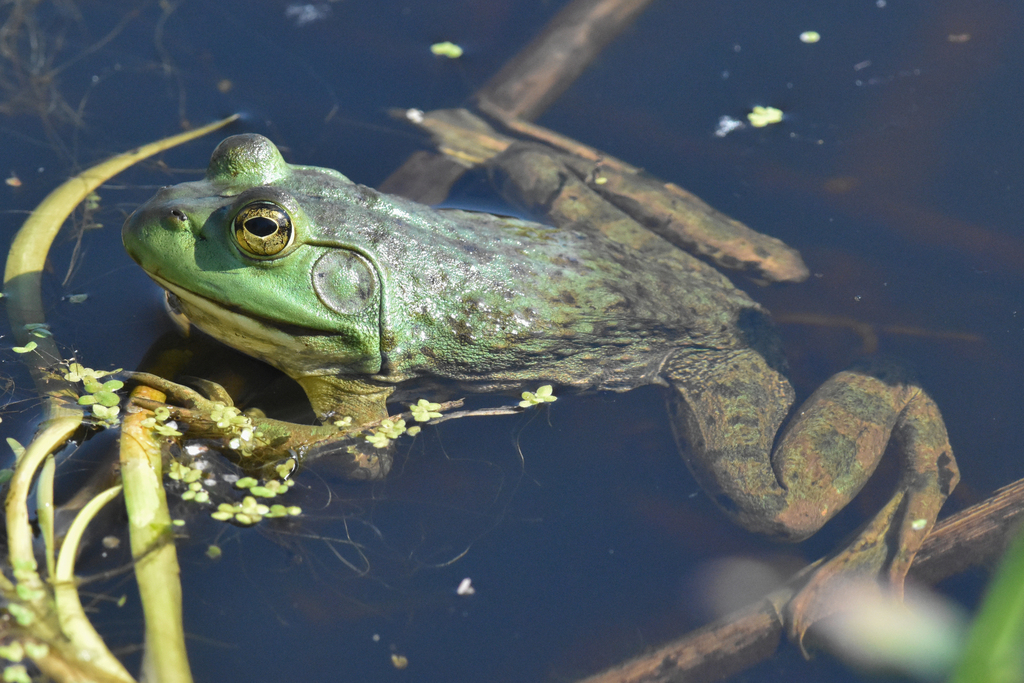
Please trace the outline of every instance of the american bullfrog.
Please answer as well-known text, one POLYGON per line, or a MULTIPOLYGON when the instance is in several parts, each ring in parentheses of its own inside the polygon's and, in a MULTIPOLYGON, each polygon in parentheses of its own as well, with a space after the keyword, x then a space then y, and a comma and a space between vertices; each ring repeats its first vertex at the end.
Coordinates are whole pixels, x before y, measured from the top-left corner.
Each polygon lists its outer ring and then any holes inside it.
MULTIPOLYGON (((671 421, 685 460, 701 485, 724 512, 747 529, 794 541, 810 536, 857 494, 895 435, 904 463, 897 492, 854 542, 819 569, 805 604, 790 603, 789 629, 797 638, 826 609, 811 603, 839 572, 851 569, 888 578, 897 589, 958 476, 942 418, 934 401, 901 371, 881 363, 835 374, 796 410, 780 344, 767 312, 713 267, 665 242, 613 207, 592 203, 587 188, 543 153, 529 146, 511 148, 492 163, 503 172, 501 183, 520 199, 538 195, 560 227, 462 210, 437 210, 353 183, 335 170, 287 164, 272 142, 257 135, 238 135, 224 140, 213 153, 205 179, 164 188, 129 218, 122 233, 126 248, 192 323, 222 342, 279 368, 300 383, 324 426, 311 427, 261 420, 270 450, 292 448, 308 454, 336 451, 357 478, 383 478, 391 461, 386 450, 352 444, 351 431, 330 424, 343 417, 355 428, 387 417, 388 399, 443 379, 470 391, 492 392, 547 383, 566 389, 623 391, 651 383, 665 387, 671 421)), ((195 393, 177 392, 190 408, 202 407, 204 398, 195 393)))

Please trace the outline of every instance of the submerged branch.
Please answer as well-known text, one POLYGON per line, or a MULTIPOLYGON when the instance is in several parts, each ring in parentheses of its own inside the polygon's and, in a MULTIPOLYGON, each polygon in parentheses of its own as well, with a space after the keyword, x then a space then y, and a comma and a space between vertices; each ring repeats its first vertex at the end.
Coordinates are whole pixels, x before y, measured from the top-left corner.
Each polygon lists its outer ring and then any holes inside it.
MULTIPOLYGON (((539 35, 511 59, 475 95, 480 104, 506 112, 509 116, 533 120, 561 95, 609 43, 630 26, 652 0, 574 0, 551 19, 539 35)), ((380 185, 379 190, 434 205, 444 200, 449 190, 465 171, 464 166, 442 155, 420 150, 410 156, 405 163, 380 185)))
MULTIPOLYGON (((666 683, 683 680, 693 683, 717 681, 744 670, 773 655, 782 639, 784 626, 774 605, 786 597, 777 592, 726 617, 626 662, 584 679, 581 683, 666 683)), ((971 566, 984 565, 999 557, 1008 542, 1008 535, 1024 518, 1024 478, 998 490, 989 498, 938 522, 916 557, 909 576, 922 583, 933 583, 963 571, 971 566)))

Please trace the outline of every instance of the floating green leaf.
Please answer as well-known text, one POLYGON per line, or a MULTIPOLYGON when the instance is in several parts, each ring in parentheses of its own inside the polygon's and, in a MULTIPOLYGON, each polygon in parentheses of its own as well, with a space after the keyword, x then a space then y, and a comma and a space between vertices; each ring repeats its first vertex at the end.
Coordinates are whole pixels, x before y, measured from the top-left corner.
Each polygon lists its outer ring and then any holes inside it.
POLYGON ((46 656, 49 652, 49 646, 45 643, 25 642, 24 645, 25 654, 33 660, 37 660, 46 656))
POLYGON ((15 619, 20 626, 29 626, 35 621, 35 615, 31 610, 18 603, 13 602, 7 605, 7 610, 15 619))
POLYGON ((441 417, 440 408, 440 403, 433 403, 421 398, 416 404, 409 406, 414 420, 418 422, 426 422, 432 419, 441 417))
POLYGON ((383 434, 377 432, 373 432, 364 438, 376 448, 383 448, 387 447, 391 440, 383 434))
POLYGON ((783 118, 783 112, 777 108, 769 107, 755 106, 747 116, 750 123, 753 127, 762 127, 781 122, 783 118))
POLYGON ((451 59, 456 59, 462 56, 464 52, 462 47, 449 41, 445 41, 443 42, 436 43, 429 46, 433 55, 447 57, 451 59))
POLYGON ((109 391, 99 391, 94 394, 98 403, 104 406, 109 407, 117 406, 120 401, 120 397, 116 394, 109 391))
POLYGON ((398 419, 390 418, 382 421, 377 429, 381 433, 391 439, 399 438, 406 430, 406 423, 404 419, 398 419))
POLYGON ((24 330, 37 337, 42 338, 52 337, 52 333, 49 329, 47 323, 32 323, 24 325, 24 330))
POLYGON ((3 681, 6 683, 31 683, 31 679, 25 666, 20 664, 15 664, 5 668, 3 672, 3 681))
POLYGON ((297 463, 293 459, 289 459, 283 463, 276 466, 275 470, 281 479, 285 479, 291 475, 294 471, 297 463))
POLYGON ((535 392, 524 391, 522 394, 522 400, 518 405, 523 408, 527 408, 536 405, 557 400, 553 393, 553 389, 552 385, 543 385, 535 392))
POLYGON ((0 646, 0 657, 15 663, 19 662, 25 657, 25 652, 22 644, 18 641, 14 641, 7 645, 0 646))

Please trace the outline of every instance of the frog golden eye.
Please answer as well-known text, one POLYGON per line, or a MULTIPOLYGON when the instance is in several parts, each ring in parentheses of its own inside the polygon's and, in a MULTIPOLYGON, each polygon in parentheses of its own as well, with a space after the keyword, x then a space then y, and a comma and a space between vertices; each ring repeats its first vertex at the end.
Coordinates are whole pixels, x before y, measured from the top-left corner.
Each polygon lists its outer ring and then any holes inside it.
POLYGON ((276 204, 266 201, 255 201, 243 207, 236 216, 233 223, 236 242, 241 248, 252 255, 259 257, 275 256, 291 244, 294 233, 290 216, 286 211, 276 204))

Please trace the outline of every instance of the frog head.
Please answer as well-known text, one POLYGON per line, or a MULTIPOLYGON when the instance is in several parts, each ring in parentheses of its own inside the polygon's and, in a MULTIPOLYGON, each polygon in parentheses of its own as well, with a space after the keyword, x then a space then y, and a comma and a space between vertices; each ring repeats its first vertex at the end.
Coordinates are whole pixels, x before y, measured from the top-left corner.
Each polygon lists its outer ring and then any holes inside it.
POLYGON ((123 228, 123 241, 129 254, 174 298, 181 311, 195 325, 220 341, 272 364, 299 381, 313 377, 375 374, 381 367, 381 317, 384 280, 373 255, 373 244, 345 226, 376 220, 372 210, 376 195, 332 170, 287 164, 274 144, 260 135, 237 135, 224 140, 213 153, 205 179, 164 188, 129 217, 123 228))

